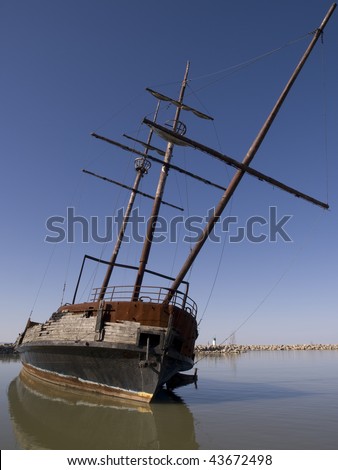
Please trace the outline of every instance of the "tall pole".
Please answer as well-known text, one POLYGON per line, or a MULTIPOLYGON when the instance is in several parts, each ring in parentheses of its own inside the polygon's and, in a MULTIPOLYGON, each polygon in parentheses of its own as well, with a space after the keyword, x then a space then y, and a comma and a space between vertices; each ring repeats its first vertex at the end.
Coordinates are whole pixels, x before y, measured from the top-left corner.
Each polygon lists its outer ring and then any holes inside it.
MULTIPOLYGON (((146 237, 143 247, 138 271, 135 283, 133 295, 133 300, 137 302, 140 290, 142 284, 144 275, 150 252, 157 220, 160 208, 168 172, 174 146, 173 142, 168 142, 163 164, 160 175, 157 188, 154 202, 151 215, 148 221, 146 237)), ((181 87, 178 101, 182 104, 187 83, 190 63, 187 62, 184 78, 181 87)), ((181 110, 179 105, 176 110, 175 117, 173 123, 172 130, 176 132, 181 110)))
MULTIPOLYGON (((99 299, 100 301, 104 298, 112 273, 123 239, 129 218, 132 210, 139 185, 142 178, 148 171, 151 165, 149 161, 144 157, 135 159, 135 168, 137 173, 135 178, 133 188, 129 200, 118 235, 118 237, 111 257, 109 263, 101 288, 99 295, 99 299)), ((156 121, 159 109, 160 102, 158 102, 154 116, 154 121, 156 121)), ((150 145, 153 133, 153 130, 151 130, 148 137, 147 145, 150 145)), ((145 156, 148 152, 148 147, 146 147, 144 152, 145 156)))
MULTIPOLYGON (((232 196, 246 171, 240 168, 235 174, 219 202, 215 210, 213 215, 209 220, 198 240, 186 260, 175 280, 171 285, 170 290, 163 303, 168 303, 171 299, 186 275, 215 225, 232 196)), ((322 33, 336 6, 335 2, 328 11, 320 26, 316 31, 308 47, 280 96, 271 112, 248 151, 242 163, 247 166, 250 164, 264 139, 292 86, 315 45, 322 33)))
POLYGON ((101 288, 99 295, 99 300, 102 300, 104 298, 112 273, 119 251, 124 235, 127 225, 129 217, 131 213, 137 192, 136 191, 139 185, 140 181, 143 176, 142 170, 136 170, 137 172, 132 190, 126 210, 123 219, 115 246, 111 257, 109 261, 109 265, 106 272, 101 288))

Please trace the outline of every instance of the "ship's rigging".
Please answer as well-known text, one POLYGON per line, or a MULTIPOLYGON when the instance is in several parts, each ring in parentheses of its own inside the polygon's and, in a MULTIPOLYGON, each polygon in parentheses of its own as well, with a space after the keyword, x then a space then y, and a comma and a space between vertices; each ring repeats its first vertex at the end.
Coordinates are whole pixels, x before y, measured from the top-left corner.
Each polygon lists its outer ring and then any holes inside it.
MULTIPOLYGON (((32 322, 29 317, 25 330, 17 339, 17 348, 20 353, 25 373, 46 381, 120 397, 149 402, 161 387, 179 381, 182 372, 193 368, 195 342, 198 335, 197 320, 197 305, 189 296, 189 284, 185 278, 200 251, 209 237, 245 174, 252 175, 285 191, 325 209, 329 207, 327 203, 314 198, 254 169, 250 165, 295 81, 333 12, 337 4, 333 4, 324 18, 272 110, 242 161, 238 161, 185 136, 186 126, 181 120, 181 112, 191 112, 199 118, 210 120, 210 116, 186 104, 184 97, 187 85, 190 63, 187 63, 178 98, 174 99, 151 89, 147 89, 157 100, 168 102, 176 108, 174 118, 167 127, 156 123, 158 107, 152 121, 144 118, 144 123, 150 127, 148 140, 144 143, 144 150, 135 160, 136 174, 126 212, 110 261, 88 256, 84 257, 72 304, 64 304, 44 323, 32 322), (172 166, 171 162, 175 145, 188 145, 224 162, 237 170, 226 188, 218 185, 223 194, 178 273, 174 278, 148 269, 148 264, 169 170, 174 169, 209 185, 216 185, 202 176, 189 173, 182 168, 172 166), (142 178, 150 168, 149 150, 162 154, 163 158, 151 213, 147 223, 146 234, 138 267, 116 263, 130 213, 142 178), (90 302, 76 303, 76 294, 85 262, 88 258, 107 265, 107 269, 101 286, 94 289, 90 302), (110 285, 111 273, 116 266, 137 271, 134 284, 130 286, 110 285), (144 277, 146 273, 171 281, 170 287, 144 285, 144 277), (151 143, 155 131, 168 143, 164 154, 151 143)), ((94 134, 98 138, 115 145, 113 140, 94 134)), ((117 143, 118 147, 131 151, 127 147, 117 143)), ((181 379, 186 384, 189 380, 185 377, 181 379)))

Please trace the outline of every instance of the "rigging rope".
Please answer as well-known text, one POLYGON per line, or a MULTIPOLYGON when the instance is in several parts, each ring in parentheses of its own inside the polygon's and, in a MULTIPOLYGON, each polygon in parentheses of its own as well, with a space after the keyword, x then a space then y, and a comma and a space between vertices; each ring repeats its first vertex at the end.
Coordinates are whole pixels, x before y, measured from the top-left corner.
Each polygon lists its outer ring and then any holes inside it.
MULTIPOLYGON (((189 78, 187 82, 195 81, 211 77, 228 72, 235 73, 235 72, 269 56, 295 44, 303 40, 309 36, 309 35, 313 35, 315 31, 311 31, 302 36, 295 39, 287 42, 283 45, 277 48, 271 50, 240 63, 217 71, 195 77, 189 78)), ((163 87, 180 84, 182 82, 178 80, 174 81, 157 84, 151 86, 158 87, 163 87)), ((226 78, 227 78, 228 74, 224 77, 221 77, 215 81, 212 82, 202 87, 197 90, 198 91, 213 84, 214 83, 226 78)))
MULTIPOLYGON (((205 314, 210 302, 214 288, 216 284, 222 260, 226 242, 226 236, 224 240, 221 253, 215 275, 209 295, 204 309, 201 317, 198 324, 200 324, 205 314)), ((188 83, 189 90, 191 90, 191 94, 193 94, 200 104, 206 113, 208 113, 206 106, 202 102, 198 96, 194 91, 188 83)), ((220 141, 214 121, 211 121, 215 135, 218 144, 218 148, 221 153, 222 147, 220 141)), ((187 184, 187 177, 186 179, 186 193, 188 209, 188 217, 189 215, 188 193, 187 184)), ((190 269, 187 277, 187 281, 189 281, 193 269, 194 263, 190 269)), ((227 166, 225 168, 228 180, 230 180, 229 170, 227 166)), ((230 216, 232 211, 232 199, 230 202, 230 216)), ((192 245, 190 242, 190 250, 192 249, 192 245)), ((184 156, 185 159, 185 153, 184 156)), ((186 164, 185 167, 186 170, 186 164)))
POLYGON ((236 65, 225 68, 215 72, 203 75, 190 79, 190 81, 194 81, 218 75, 227 73, 227 75, 221 77, 205 85, 200 87, 197 91, 198 91, 212 85, 217 82, 222 80, 226 78, 232 74, 257 62, 263 59, 284 49, 285 48, 295 44, 309 36, 313 34, 313 31, 294 40, 292 40, 279 47, 240 63, 236 65))
POLYGON ((44 283, 47 273, 51 264, 52 259, 54 255, 56 247, 56 244, 54 244, 52 251, 50 255, 41 281, 35 298, 30 312, 29 318, 31 318, 32 315, 40 294, 40 292, 44 283))
MULTIPOLYGON (((211 299, 217 280, 222 262, 227 239, 226 235, 223 241, 222 248, 220 256, 215 275, 209 295, 204 309, 200 319, 198 323, 198 325, 200 325, 208 308, 211 299)), ((230 216, 232 212, 232 200, 231 198, 230 205, 230 216)))
MULTIPOLYGON (((318 217, 315 222, 307 233, 307 240, 305 240, 293 257, 286 268, 281 275, 254 309, 222 342, 217 345, 221 346, 232 337, 247 323, 266 301, 291 269, 297 259, 306 246, 310 243, 315 229, 319 224, 320 219, 323 217, 324 211, 321 211, 318 217)), ((201 358, 194 362, 194 366, 195 365, 209 355, 207 354, 215 351, 211 350, 206 352, 201 358)))
MULTIPOLYGON (((178 224, 178 228, 176 224, 175 225, 175 238, 176 240, 175 245, 175 249, 172 264, 170 273, 170 277, 172 277, 177 257, 178 247, 178 240, 180 239, 181 231, 181 224, 178 224)), ((174 175, 177 189, 177 193, 179 197, 179 199, 180 205, 184 207, 182 196, 179 183, 178 180, 178 176, 176 172, 174 172, 174 175)), ((169 231, 168 233, 169 239, 169 243, 171 243, 170 236, 171 238, 171 228, 170 230, 168 226, 169 231)), ((187 200, 187 204, 188 218, 189 216, 189 205, 187 200)), ((183 152, 183 158, 185 163, 185 148, 183 152)), ((168 286, 169 288, 172 281, 168 280, 168 286)), ((185 176, 185 184, 186 182, 186 174, 185 176)))
POLYGON ((123 106, 112 115, 94 130, 94 132, 96 132, 101 129, 107 124, 114 119, 120 114, 135 103, 142 95, 143 97, 143 92, 142 92, 133 97, 128 103, 123 106))
MULTIPOLYGON (((185 192, 187 208, 187 215, 189 219, 191 214, 190 209, 189 195, 188 186, 188 182, 187 175, 185 175, 185 192)), ((189 282, 193 269, 194 266, 192 265, 189 270, 187 274, 187 277, 186 281, 189 282)), ((183 158, 184 160, 184 167, 185 171, 187 168, 186 155, 185 148, 184 150, 183 158)), ((190 248, 190 253, 192 249, 192 242, 190 238, 189 242, 190 248)))

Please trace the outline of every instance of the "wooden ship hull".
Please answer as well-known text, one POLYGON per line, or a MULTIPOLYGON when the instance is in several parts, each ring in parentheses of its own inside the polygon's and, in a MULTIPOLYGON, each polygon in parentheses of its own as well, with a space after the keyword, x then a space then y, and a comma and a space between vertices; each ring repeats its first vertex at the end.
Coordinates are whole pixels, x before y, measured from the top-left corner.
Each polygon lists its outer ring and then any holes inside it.
POLYGON ((179 305, 177 296, 175 304, 164 305, 156 302, 164 293, 166 289, 147 289, 147 301, 106 301, 82 303, 63 306, 45 323, 29 322, 17 345, 25 371, 29 374, 45 381, 64 385, 70 387, 149 403, 160 388, 175 377, 179 372, 192 369, 194 361, 194 346, 197 335, 196 312, 194 303, 186 298, 184 306, 179 305))

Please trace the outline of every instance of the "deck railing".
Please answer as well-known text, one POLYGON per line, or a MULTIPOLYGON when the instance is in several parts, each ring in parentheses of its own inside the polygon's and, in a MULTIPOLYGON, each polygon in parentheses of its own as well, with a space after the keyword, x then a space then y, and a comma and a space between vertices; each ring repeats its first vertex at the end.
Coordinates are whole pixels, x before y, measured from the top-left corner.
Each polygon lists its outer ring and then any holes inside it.
MULTIPOLYGON (((139 297, 139 301, 159 304, 163 303, 170 289, 168 288, 152 286, 142 286, 139 297)), ((134 286, 107 286, 103 300, 108 301, 131 301, 134 289, 134 286)), ((195 302, 183 292, 176 291, 170 301, 170 304, 182 309, 194 317, 197 315, 197 306, 195 302)), ((101 291, 101 288, 93 288, 91 301, 95 302, 99 300, 99 295, 101 291)))

